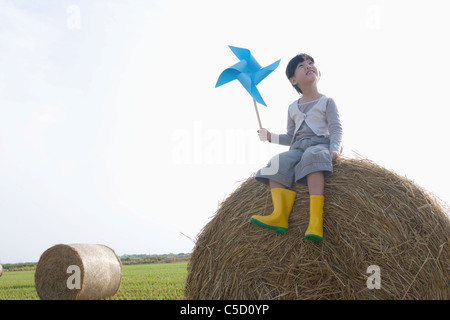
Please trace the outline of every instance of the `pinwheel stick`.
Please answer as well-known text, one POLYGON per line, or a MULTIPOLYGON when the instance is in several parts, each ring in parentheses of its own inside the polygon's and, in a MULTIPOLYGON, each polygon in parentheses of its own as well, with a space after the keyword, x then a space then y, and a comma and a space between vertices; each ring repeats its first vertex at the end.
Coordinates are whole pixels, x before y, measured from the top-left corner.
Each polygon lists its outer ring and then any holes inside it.
POLYGON ((260 129, 262 129, 262 126, 260 118, 259 113, 257 106, 256 100, 254 98, 253 100, 255 109, 259 125, 260 129))

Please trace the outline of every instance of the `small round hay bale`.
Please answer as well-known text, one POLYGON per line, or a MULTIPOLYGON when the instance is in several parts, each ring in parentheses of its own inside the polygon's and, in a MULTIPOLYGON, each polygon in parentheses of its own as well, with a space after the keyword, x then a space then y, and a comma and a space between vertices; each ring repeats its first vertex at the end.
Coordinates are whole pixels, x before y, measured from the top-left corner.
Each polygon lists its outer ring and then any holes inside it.
POLYGON ((212 220, 206 225, 198 237, 189 262, 185 288, 185 299, 387 299, 450 299, 450 218, 435 198, 409 180, 366 160, 342 159, 335 162, 334 173, 326 180, 324 214, 324 242, 314 243, 303 238, 309 219, 309 194, 306 186, 296 186, 297 195, 289 221, 289 231, 284 234, 277 234, 269 230, 256 227, 248 221, 253 214, 270 214, 273 209, 269 188, 250 177, 221 204, 212 220))
POLYGON ((37 265, 35 276, 35 287, 39 297, 44 300, 82 300, 101 299, 115 295, 120 286, 122 267, 120 259, 111 248, 98 244, 60 244, 47 249, 41 256, 37 265))

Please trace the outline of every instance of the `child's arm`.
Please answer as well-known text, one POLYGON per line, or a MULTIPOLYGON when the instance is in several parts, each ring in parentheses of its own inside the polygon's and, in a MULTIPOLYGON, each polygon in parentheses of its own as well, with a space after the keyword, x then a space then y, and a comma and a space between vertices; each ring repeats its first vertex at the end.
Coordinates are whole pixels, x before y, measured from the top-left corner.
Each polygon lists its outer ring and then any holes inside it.
POLYGON ((258 131, 259 136, 261 141, 268 141, 272 143, 275 143, 289 146, 291 143, 294 133, 295 127, 295 123, 288 113, 287 128, 287 133, 285 134, 277 134, 269 132, 268 130, 264 128, 259 130, 258 131))
POLYGON ((340 146, 341 146, 343 129, 341 124, 338 110, 336 104, 333 99, 330 98, 327 106, 326 115, 328 123, 328 127, 330 134, 330 154, 333 160, 339 156, 340 146))

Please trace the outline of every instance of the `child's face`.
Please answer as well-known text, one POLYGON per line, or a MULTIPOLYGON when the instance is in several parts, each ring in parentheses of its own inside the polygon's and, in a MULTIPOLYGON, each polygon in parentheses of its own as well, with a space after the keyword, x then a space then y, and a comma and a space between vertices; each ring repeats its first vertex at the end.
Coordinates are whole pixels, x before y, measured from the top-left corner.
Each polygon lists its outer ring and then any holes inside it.
POLYGON ((295 71, 294 76, 290 78, 291 84, 300 87, 310 84, 315 83, 319 80, 320 76, 319 72, 313 61, 308 59, 298 64, 295 71))

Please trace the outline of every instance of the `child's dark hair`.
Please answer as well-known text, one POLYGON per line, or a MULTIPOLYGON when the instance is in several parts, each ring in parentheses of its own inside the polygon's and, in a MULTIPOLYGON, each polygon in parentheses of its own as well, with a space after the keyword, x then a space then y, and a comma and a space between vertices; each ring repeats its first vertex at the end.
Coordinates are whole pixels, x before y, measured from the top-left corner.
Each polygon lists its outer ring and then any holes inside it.
MULTIPOLYGON (((300 53, 293 58, 291 59, 286 68, 286 75, 288 79, 289 79, 294 76, 296 68, 297 68, 298 64, 306 60, 310 60, 314 63, 314 59, 310 56, 309 55, 304 53, 300 53)), ((301 89, 297 86, 293 85, 297 92, 302 93, 301 89)))

